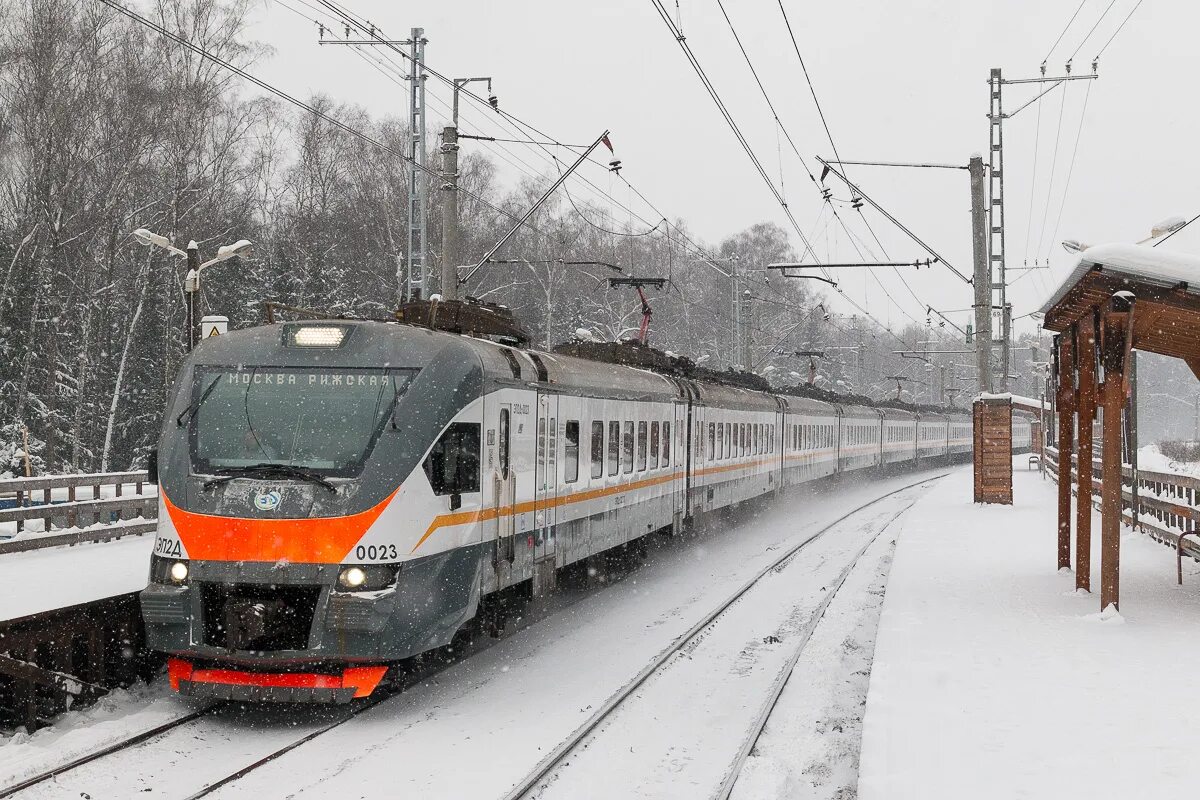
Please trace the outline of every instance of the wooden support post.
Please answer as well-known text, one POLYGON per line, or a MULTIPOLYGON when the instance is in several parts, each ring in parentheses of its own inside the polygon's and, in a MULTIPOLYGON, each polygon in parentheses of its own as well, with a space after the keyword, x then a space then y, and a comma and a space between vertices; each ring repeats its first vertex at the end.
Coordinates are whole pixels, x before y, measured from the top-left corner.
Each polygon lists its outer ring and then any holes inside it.
POLYGON ((1093 479, 1092 462, 1094 449, 1093 444, 1093 422, 1096 416, 1097 394, 1096 355, 1096 335, 1094 319, 1089 316, 1082 319, 1078 325, 1077 334, 1079 388, 1077 397, 1078 411, 1078 477, 1077 482, 1075 556, 1076 588, 1090 591, 1091 563, 1090 565, 1093 479))
POLYGON ((1101 509, 1102 514, 1101 585, 1101 610, 1107 609, 1110 605, 1119 610, 1119 583, 1120 535, 1122 495, 1121 456, 1122 435, 1121 424, 1126 397, 1125 368, 1130 343, 1129 338, 1131 323, 1130 303, 1118 295, 1113 299, 1111 311, 1106 311, 1102 316, 1101 353, 1104 376, 1102 392, 1103 424, 1101 509))
POLYGON ((1058 465, 1058 543, 1057 569, 1069 568, 1071 564, 1071 462, 1074 441, 1075 387, 1074 326, 1058 338, 1058 356, 1057 397, 1059 460, 1058 465))

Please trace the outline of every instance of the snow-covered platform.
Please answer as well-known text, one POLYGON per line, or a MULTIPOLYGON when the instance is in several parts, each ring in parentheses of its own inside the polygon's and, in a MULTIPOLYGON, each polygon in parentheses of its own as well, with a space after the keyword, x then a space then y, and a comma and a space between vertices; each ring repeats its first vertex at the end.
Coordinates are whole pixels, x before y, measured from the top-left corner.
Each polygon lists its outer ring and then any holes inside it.
POLYGON ((131 536, 108 542, 82 544, 71 547, 66 546, 0 556, 0 623, 56 609, 64 608, 142 590, 147 584, 151 551, 155 538, 151 535, 131 536))
MULTIPOLYGON (((1018 457, 1014 461, 1014 506, 973 506, 970 469, 960 470, 936 486, 910 510, 899 538, 880 623, 864 722, 859 783, 860 800, 964 798, 1194 798, 1200 782, 1193 762, 1200 714, 1188 695, 1189 674, 1200 664, 1200 575, 1195 565, 1185 565, 1184 587, 1176 586, 1172 552, 1143 534, 1122 531, 1121 615, 1101 617, 1095 595, 1075 595, 1073 575, 1055 572, 1056 487, 1018 457)), ((1099 564, 1099 536, 1092 563, 1099 564)))

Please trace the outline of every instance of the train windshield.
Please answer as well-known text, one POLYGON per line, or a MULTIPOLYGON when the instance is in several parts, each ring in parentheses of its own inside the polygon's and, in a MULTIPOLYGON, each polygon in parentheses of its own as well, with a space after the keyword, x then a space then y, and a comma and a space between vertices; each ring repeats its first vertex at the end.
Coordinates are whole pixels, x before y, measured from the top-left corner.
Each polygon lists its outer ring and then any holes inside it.
POLYGON ((197 368, 191 404, 178 421, 182 425, 189 416, 189 436, 193 463, 198 472, 211 474, 264 464, 286 465, 325 475, 342 476, 356 475, 381 433, 394 417, 396 405, 413 380, 417 370, 383 369, 329 369, 254 367, 197 368))

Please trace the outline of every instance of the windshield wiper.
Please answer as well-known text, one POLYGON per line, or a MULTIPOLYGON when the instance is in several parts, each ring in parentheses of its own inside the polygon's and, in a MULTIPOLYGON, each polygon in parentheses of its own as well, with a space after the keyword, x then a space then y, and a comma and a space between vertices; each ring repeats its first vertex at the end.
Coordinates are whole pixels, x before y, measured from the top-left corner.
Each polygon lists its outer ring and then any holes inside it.
POLYGON ((197 400, 184 409, 176 418, 177 427, 183 427, 183 419, 186 415, 189 421, 199 407, 210 395, 219 381, 221 376, 219 374, 206 388, 197 400))
POLYGON ((206 491, 217 485, 226 483, 238 477, 280 477, 301 479, 319 485, 336 494, 337 487, 320 475, 308 469, 296 465, 280 463, 269 463, 265 462, 251 465, 216 469, 219 477, 210 479, 204 483, 203 488, 206 491))

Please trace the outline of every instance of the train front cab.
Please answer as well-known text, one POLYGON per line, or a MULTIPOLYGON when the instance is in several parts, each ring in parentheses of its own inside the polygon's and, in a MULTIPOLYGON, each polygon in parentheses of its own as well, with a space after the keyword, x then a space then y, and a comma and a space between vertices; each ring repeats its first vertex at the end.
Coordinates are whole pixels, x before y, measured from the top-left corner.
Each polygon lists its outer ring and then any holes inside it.
POLYGON ((190 355, 178 378, 159 441, 160 514, 149 584, 141 596, 148 646, 168 653, 171 685, 182 693, 223 698, 341 702, 370 693, 384 676, 386 664, 446 643, 476 609, 482 544, 474 521, 482 504, 479 475, 482 374, 479 358, 459 338, 381 322, 267 325, 207 340, 190 355), (452 533, 414 552, 440 526, 452 533))

